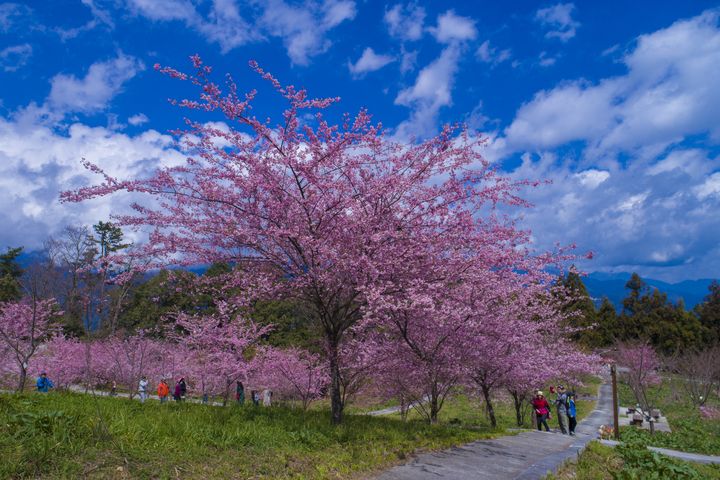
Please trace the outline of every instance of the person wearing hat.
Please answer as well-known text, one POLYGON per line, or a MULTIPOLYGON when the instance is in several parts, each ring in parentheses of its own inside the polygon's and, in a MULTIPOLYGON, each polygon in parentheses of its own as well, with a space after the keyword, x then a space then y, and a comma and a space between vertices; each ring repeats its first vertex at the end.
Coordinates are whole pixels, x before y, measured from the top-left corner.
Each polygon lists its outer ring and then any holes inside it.
POLYGON ((544 396, 543 391, 537 390, 536 395, 531 402, 535 412, 537 421, 537 428, 540 432, 542 429, 543 424, 546 431, 550 431, 547 421, 550 417, 550 406, 544 396))
POLYGON ((568 398, 567 394, 563 385, 557 386, 557 396, 555 402, 556 407, 558 416, 558 421, 560 429, 563 434, 568 434, 568 398))

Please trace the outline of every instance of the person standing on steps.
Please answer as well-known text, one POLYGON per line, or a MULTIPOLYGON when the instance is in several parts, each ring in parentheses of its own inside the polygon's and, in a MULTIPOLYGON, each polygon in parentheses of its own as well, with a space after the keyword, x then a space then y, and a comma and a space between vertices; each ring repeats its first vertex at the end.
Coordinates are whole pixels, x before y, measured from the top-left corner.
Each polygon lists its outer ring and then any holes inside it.
POLYGON ((158 396, 160 400, 161 404, 166 402, 169 394, 169 387, 167 383, 166 383, 164 379, 162 379, 159 384, 157 390, 158 396))
POLYGON ((542 391, 538 390, 535 397, 531 402, 536 416, 537 422, 537 428, 540 432, 542 429, 543 424, 546 431, 550 431, 547 421, 550 417, 550 406, 544 396, 542 391))
POLYGON ((47 376, 46 372, 41 372, 41 373, 37 380, 36 385, 38 392, 47 393, 50 389, 54 388, 54 384, 47 376))
POLYGON ((245 397, 244 386, 242 382, 241 381, 237 381, 236 388, 236 400, 239 406, 240 405, 244 405, 245 397))
POLYGON ((147 378, 143 375, 140 380, 139 383, 139 395, 141 403, 144 403, 148 396, 147 391, 148 383, 147 378))
POLYGON ((558 417, 558 421, 560 428, 562 434, 568 434, 568 398, 567 394, 563 385, 557 386, 557 397, 555 401, 558 417))
POLYGON ((574 391, 567 394, 567 402, 568 406, 567 410, 569 422, 569 433, 572 437, 575 435, 575 429, 577 425, 576 412, 575 395, 574 391))

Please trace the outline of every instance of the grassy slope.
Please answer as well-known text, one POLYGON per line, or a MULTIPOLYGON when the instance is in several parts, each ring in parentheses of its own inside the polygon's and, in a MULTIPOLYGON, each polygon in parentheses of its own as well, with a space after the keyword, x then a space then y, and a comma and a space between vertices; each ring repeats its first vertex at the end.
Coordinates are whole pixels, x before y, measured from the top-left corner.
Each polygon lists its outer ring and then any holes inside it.
POLYGON ((25 476, 49 478, 149 478, 337 478, 395 463, 417 449, 438 449, 488 436, 488 432, 448 426, 431 426, 419 421, 402 422, 395 419, 348 415, 343 426, 333 428, 329 424, 327 411, 300 411, 275 407, 270 409, 247 407, 220 408, 190 404, 139 403, 117 398, 95 398, 83 395, 55 392, 47 395, 0 395, 0 478, 13 478, 25 476))
MULTIPOLYGON (((652 436, 646 431, 628 427, 621 430, 623 440, 631 440, 635 439, 647 445, 669 448, 684 451, 716 455, 720 455, 720 420, 710 420, 702 417, 698 409, 689 402, 680 385, 667 378, 660 387, 651 389, 651 394, 662 412, 668 419, 672 433, 657 432, 652 436)), ((631 405, 636 402, 630 390, 625 384, 620 384, 619 389, 620 405, 631 405)), ((708 405, 720 405, 720 400, 717 396, 713 396, 708 399, 708 405)))

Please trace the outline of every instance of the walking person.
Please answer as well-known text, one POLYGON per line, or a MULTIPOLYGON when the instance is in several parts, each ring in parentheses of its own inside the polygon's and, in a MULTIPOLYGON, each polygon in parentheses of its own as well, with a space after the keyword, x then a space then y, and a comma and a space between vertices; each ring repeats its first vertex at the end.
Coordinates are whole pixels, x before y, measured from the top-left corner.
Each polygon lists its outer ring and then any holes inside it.
POLYGON ((50 389, 54 388, 54 384, 47 376, 46 372, 41 372, 41 373, 37 380, 36 385, 38 392, 47 393, 50 389))
POLYGON ((255 390, 252 390, 251 393, 251 399, 253 403, 254 406, 259 406, 260 396, 259 392, 255 390))
POLYGON ((555 401, 558 417, 558 421, 560 428, 562 434, 568 434, 568 398, 564 386, 561 385, 557 387, 557 397, 555 401))
POLYGON ((542 391, 538 390, 535 396, 531 402, 536 416, 537 423, 537 427, 538 431, 542 430, 543 425, 548 433, 550 430, 547 421, 550 417, 550 406, 544 396, 542 391))
POLYGON ((237 381, 236 388, 236 400, 239 406, 240 405, 244 405, 245 397, 244 386, 242 382, 241 381, 237 381))
POLYGON ((157 388, 158 397, 159 397, 161 404, 166 402, 169 394, 169 387, 167 383, 166 383, 164 379, 162 379, 159 384, 157 388))
POLYGON ((570 392, 567 396, 568 409, 569 429, 569 434, 573 437, 575 434, 575 429, 577 425, 576 413, 575 394, 574 392, 570 392))
POLYGON ((138 390, 141 403, 144 403, 148 396, 147 392, 148 382, 147 378, 143 375, 140 380, 139 383, 138 390))
POLYGON ((180 402, 182 397, 182 389, 180 384, 180 380, 177 381, 175 386, 174 389, 173 397, 176 402, 180 402))
POLYGON ((263 406, 267 407, 271 406, 272 400, 272 391, 269 389, 265 389, 263 392, 263 406))
POLYGON ((112 397, 117 396, 117 384, 115 380, 113 380, 111 386, 110 393, 108 394, 112 397))

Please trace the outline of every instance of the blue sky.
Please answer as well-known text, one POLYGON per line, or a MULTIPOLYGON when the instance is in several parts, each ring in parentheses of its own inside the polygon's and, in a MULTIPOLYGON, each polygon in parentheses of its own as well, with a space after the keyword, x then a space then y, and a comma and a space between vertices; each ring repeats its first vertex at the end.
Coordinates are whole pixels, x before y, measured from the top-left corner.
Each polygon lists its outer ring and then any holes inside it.
MULTIPOLYGON (((385 2, 342 0, 309 1, 179 0, 41 0, 0 4, 0 193, 0 246, 24 245, 31 251, 67 225, 92 224, 122 210, 126 198, 105 199, 78 205, 60 205, 57 192, 91 181, 79 163, 83 156, 120 176, 139 175, 159 165, 182 161, 167 131, 181 126, 182 114, 165 100, 190 94, 185 85, 154 72, 154 63, 186 69, 188 55, 198 53, 220 73, 228 72, 249 89, 261 85, 246 63, 253 58, 283 81, 308 88, 312 96, 340 96, 343 100, 337 114, 365 107, 399 139, 430 137, 445 122, 464 121, 488 137, 486 156, 514 178, 549 179, 553 183, 524 193, 536 207, 522 213, 522 225, 532 230, 538 248, 575 241, 581 251, 593 250, 597 256, 583 267, 590 271, 631 271, 668 281, 717 277, 720 266, 720 10, 718 2, 637 1, 633 2, 385 2)), ((271 92, 261 88, 255 112, 277 116, 281 104, 271 92)))

